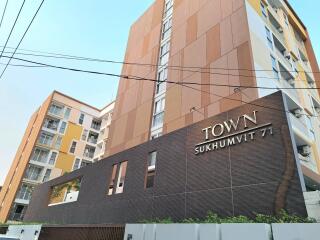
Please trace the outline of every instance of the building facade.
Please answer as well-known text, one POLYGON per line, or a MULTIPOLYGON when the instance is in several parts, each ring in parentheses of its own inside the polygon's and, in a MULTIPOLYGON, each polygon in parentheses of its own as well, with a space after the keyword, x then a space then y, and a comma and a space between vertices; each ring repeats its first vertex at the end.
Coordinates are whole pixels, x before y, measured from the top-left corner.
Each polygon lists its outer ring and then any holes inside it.
POLYGON ((92 163, 99 160, 101 152, 100 148, 104 148, 104 143, 107 138, 107 133, 103 132, 107 128, 110 123, 111 113, 113 109, 113 102, 101 110, 97 109, 84 103, 58 92, 54 91, 41 106, 32 116, 30 120, 20 145, 7 176, 2 190, 0 194, 0 222, 13 221, 22 221, 30 200, 34 187, 39 184, 67 173, 92 163))
POLYGON ((106 158, 89 166, 40 185, 35 190, 25 218, 26 222, 42 222, 60 224, 138 223, 144 220, 164 219, 169 218, 175 221, 191 218, 204 219, 210 210, 221 216, 234 216, 243 215, 251 217, 256 213, 274 215, 283 209, 292 214, 307 216, 306 206, 303 194, 304 183, 297 150, 294 146, 293 131, 285 105, 286 97, 279 92, 198 122, 106 158), (274 114, 274 108, 279 110, 274 114))
POLYGON ((315 88, 320 81, 319 69, 306 28, 287 1, 283 0, 235 0, 231 1, 213 0, 156 0, 152 6, 132 25, 125 57, 125 64, 122 71, 123 76, 138 76, 142 81, 125 78, 120 79, 106 156, 109 156, 173 131, 275 92, 279 89, 286 93, 288 108, 291 113, 290 120, 293 126, 295 143, 305 174, 308 189, 315 190, 319 187, 318 179, 320 168, 320 103, 319 92, 315 88), (155 82, 142 80, 144 78, 158 80, 155 82))

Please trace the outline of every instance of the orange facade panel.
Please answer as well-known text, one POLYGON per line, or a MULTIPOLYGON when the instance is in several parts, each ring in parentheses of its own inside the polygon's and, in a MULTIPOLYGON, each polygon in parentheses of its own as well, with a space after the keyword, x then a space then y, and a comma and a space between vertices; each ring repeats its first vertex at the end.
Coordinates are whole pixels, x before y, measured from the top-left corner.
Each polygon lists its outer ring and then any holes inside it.
POLYGON ((6 222, 10 213, 10 210, 15 199, 16 194, 21 184, 21 180, 23 179, 26 169, 28 165, 29 159, 32 153, 33 147, 36 142, 45 117, 46 115, 52 99, 52 95, 50 95, 38 111, 34 113, 30 120, 27 128, 18 150, 12 164, 8 174, 6 177, 4 185, 0 194, 0 203, 2 206, 0 210, 0 222, 6 222))
MULTIPOLYGON (((167 133, 191 124, 218 113, 239 105, 244 98, 248 100, 246 96, 252 96, 251 102, 257 97, 257 90, 245 89, 246 85, 256 85, 254 77, 238 77, 239 71, 227 71, 236 68, 253 69, 253 63, 250 42, 249 29, 245 7, 243 0, 231 1, 225 1, 215 0, 205 1, 175 0, 173 8, 172 25, 168 74, 168 81, 181 82, 192 82, 202 84, 202 86, 197 85, 185 86, 174 84, 167 84, 163 126, 163 133, 167 133), (215 86, 220 84, 243 85, 246 93, 238 92, 234 88, 215 86), (229 96, 237 100, 225 100, 229 96)), ((153 102, 155 83, 142 80, 138 82, 122 78, 120 81, 106 154, 106 156, 111 155, 144 142, 150 138, 150 129, 153 112, 153 102)), ((125 61, 146 64, 157 65, 158 60, 163 6, 164 0, 154 3, 134 24, 131 28, 126 54, 125 61)), ((133 75, 155 79, 157 76, 156 67, 131 65, 123 65, 122 75, 133 75)), ((240 73, 249 75, 244 71, 240 73)))

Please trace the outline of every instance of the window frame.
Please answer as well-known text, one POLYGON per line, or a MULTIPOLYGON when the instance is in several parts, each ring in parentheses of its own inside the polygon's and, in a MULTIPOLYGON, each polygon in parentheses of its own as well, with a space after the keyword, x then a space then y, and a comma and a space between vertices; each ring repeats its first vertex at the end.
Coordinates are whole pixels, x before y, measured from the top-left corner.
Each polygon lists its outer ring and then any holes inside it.
POLYGON ((52 151, 49 158, 48 159, 48 164, 54 166, 56 162, 58 156, 58 152, 56 151, 52 151), (55 157, 53 163, 51 163, 52 157, 55 153, 55 157))
POLYGON ((159 151, 155 150, 153 151, 148 153, 148 156, 146 166, 145 180, 144 187, 146 189, 151 189, 153 188, 155 183, 156 169, 157 160, 158 152, 159 151), (150 183, 148 184, 151 176, 152 180, 152 184, 150 186, 150 183), (155 156, 154 163, 155 164, 152 164, 153 156, 155 156))
POLYGON ((71 154, 75 154, 76 149, 78 142, 76 140, 72 140, 69 148, 69 153, 71 154))
POLYGON ((83 125, 85 117, 85 114, 84 113, 80 113, 78 121, 78 124, 83 125))

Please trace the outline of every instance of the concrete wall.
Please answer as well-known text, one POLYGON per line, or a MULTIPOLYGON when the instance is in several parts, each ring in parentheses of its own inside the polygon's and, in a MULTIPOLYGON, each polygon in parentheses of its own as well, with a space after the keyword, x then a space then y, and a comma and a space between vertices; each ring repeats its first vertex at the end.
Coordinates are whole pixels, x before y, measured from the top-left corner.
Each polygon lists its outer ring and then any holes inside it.
POLYGON ((273 225, 265 224, 126 224, 124 240, 181 240, 179 239, 188 240, 272 240, 318 240, 320 235, 320 224, 271 224, 273 225))
POLYGON ((40 225, 10 225, 8 229, 6 234, 0 235, 0 240, 25 240, 38 240, 42 226, 40 225))

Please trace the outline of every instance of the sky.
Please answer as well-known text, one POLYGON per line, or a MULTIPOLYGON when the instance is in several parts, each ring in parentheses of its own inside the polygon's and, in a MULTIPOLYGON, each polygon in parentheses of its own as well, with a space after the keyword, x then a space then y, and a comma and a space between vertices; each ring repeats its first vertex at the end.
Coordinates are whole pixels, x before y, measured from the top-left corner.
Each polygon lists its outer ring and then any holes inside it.
MULTIPOLYGON (((120 1, 100 0, 46 0, 44 4, 22 43, 19 49, 25 49, 59 53, 96 58, 109 59, 119 61, 123 61, 130 26, 150 5, 154 0, 124 0, 120 1)), ((0 120, 0 185, 2 185, 23 135, 30 116, 53 90, 57 90, 96 107, 101 108, 116 97, 118 79, 113 77, 99 76, 88 74, 71 72, 46 68, 27 68, 10 66, 0 80, 0 107, 1 111, 0 120)), ((317 10, 320 9, 320 1, 310 0, 291 0, 290 2, 309 30, 317 57, 320 59, 320 31, 318 25, 320 18, 317 10)), ((90 63, 85 61, 74 61, 21 56, 28 59, 57 65, 119 74, 121 70, 121 64, 90 63)), ((41 1, 37 0, 27 0, 8 44, 11 48, 16 46, 41 1)), ((0 52, 6 40, 23 0, 9 0, 7 11, 0 29, 0 52)), ((2 13, 6 0, 0 0, 0 14, 2 13)), ((6 58, 1 58, 0 63, 6 63, 6 58)), ((4 65, 0 65, 1 72, 4 65)))

